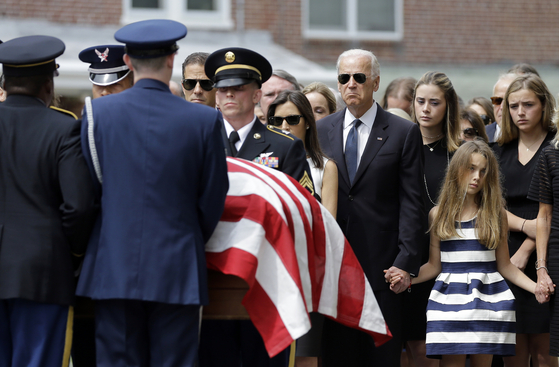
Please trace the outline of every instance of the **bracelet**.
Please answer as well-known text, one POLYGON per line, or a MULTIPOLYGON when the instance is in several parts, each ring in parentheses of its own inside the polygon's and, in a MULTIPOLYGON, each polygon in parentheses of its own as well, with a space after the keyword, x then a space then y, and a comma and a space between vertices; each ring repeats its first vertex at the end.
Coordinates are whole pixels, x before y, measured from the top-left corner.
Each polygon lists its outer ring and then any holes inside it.
POLYGON ((540 267, 536 267, 536 271, 538 271, 538 270, 543 268, 544 269, 545 269, 548 274, 549 272, 547 268, 548 267, 542 266, 538 266, 540 267))
POLYGON ((538 259, 535 263, 535 267, 538 268, 540 262, 544 262, 545 264, 546 260, 544 259, 538 259))
POLYGON ((525 219, 521 227, 521 231, 519 232, 523 232, 523 229, 525 224, 527 220, 528 219, 525 219))

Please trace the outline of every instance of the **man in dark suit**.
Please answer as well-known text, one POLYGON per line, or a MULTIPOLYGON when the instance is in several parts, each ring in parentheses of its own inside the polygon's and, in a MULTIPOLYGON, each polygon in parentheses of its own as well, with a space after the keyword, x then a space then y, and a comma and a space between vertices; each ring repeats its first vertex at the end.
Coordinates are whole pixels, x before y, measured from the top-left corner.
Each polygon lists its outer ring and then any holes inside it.
POLYGON ((488 136, 490 143, 495 142, 499 139, 501 135, 501 131, 500 126, 502 118, 502 102, 507 90, 509 86, 512 82, 518 75, 513 73, 508 73, 500 76, 497 82, 494 87, 493 91, 493 95, 491 99, 493 106, 495 118, 496 121, 486 126, 486 132, 488 136))
POLYGON ((425 217, 421 193, 422 173, 421 136, 417 125, 386 112, 373 100, 373 93, 378 90, 380 80, 378 60, 371 52, 362 50, 349 50, 340 55, 338 62, 338 88, 347 106, 344 110, 324 118, 318 126, 319 139, 324 153, 337 162, 339 175, 338 213, 337 220, 360 262, 371 285, 392 335, 393 339, 381 347, 375 348, 372 338, 360 331, 348 328, 327 319, 324 325, 323 366, 398 366, 402 344, 401 331, 402 292, 410 285, 410 275, 417 274, 421 261, 419 248, 425 228, 423 224, 425 217), (385 280, 385 268, 392 275, 401 275, 403 280, 391 290, 385 280))
POLYGON ((170 20, 150 20, 127 25, 115 33, 115 39, 126 44, 125 62, 134 73, 135 86, 120 93, 93 100, 90 108, 87 103, 82 136, 85 157, 97 181, 101 182, 101 215, 86 255, 77 294, 96 299, 96 332, 97 366, 139 365, 144 366, 194 366, 197 362, 200 306, 208 302, 207 279, 204 246, 221 217, 228 185, 225 155, 220 131, 221 121, 218 110, 192 103, 171 94, 168 84, 171 77, 177 48, 176 41, 186 36, 186 26, 170 20))
POLYGON ((213 85, 213 81, 207 77, 204 70, 204 66, 209 54, 204 52, 194 52, 186 57, 182 65, 182 89, 185 99, 190 102, 203 104, 213 108, 216 108, 216 91, 213 85))
POLYGON ((53 76, 58 72, 55 58, 62 54, 65 48, 64 43, 57 38, 44 36, 29 36, 13 39, 0 45, 0 61, 3 65, 7 98, 0 106, 0 325, 0 366, 60 366, 68 364, 72 327, 75 284, 73 256, 83 257, 95 215, 94 192, 87 166, 82 156, 80 142, 80 121, 65 111, 48 108, 54 96, 53 76))
MULTIPOLYGON (((262 95, 261 86, 272 75, 272 67, 264 57, 253 51, 241 48, 227 48, 216 51, 209 56, 205 65, 205 74, 214 80, 217 91, 217 104, 223 115, 223 139, 228 155, 257 162, 279 170, 298 180, 300 184, 314 194, 314 190, 303 142, 295 137, 285 133, 274 127, 262 125, 254 114, 254 107, 262 95)), ((247 367, 281 367, 289 365, 289 348, 270 359, 260 335, 251 321, 224 320, 204 320, 202 326, 200 352, 200 367, 242 366, 247 367)))

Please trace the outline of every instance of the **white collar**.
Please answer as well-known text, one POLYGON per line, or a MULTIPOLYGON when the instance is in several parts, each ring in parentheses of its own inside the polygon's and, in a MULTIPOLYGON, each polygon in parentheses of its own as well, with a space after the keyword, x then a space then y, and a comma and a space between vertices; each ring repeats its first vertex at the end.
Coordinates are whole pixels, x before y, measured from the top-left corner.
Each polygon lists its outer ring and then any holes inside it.
MULTIPOLYGON (((241 146, 242 144, 248 135, 253 126, 257 119, 257 118, 255 114, 254 117, 252 121, 238 130, 236 131, 239 135, 240 142, 241 146)), ((227 137, 229 137, 230 133, 235 130, 234 129, 228 121, 224 118, 223 119, 227 137)))
MULTIPOLYGON (((364 124, 371 130, 375 120, 377 114, 378 108, 376 101, 373 101, 373 106, 358 119, 364 124)), ((351 126, 356 117, 352 115, 352 114, 347 107, 344 118, 344 130, 351 126)))

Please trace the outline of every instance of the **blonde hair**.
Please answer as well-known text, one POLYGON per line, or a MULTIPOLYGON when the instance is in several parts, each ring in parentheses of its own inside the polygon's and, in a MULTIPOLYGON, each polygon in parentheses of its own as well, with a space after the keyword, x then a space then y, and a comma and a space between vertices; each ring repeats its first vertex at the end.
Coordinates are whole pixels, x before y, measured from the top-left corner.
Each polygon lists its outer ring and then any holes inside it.
POLYGON ((510 114, 508 98, 511 94, 524 89, 533 92, 539 100, 542 106, 542 116, 541 121, 543 129, 547 131, 551 131, 555 129, 552 119, 556 104, 555 99, 542 79, 535 74, 527 74, 515 78, 508 88, 503 99, 501 127, 501 136, 497 141, 500 146, 519 137, 519 129, 514 123, 510 114))
POLYGON ((435 85, 443 92, 446 104, 446 110, 445 115, 443 118, 443 132, 445 136, 447 148, 448 152, 453 152, 457 150, 460 145, 459 103, 458 97, 450 80, 447 75, 441 72, 432 71, 424 74, 417 83, 414 90, 412 112, 411 116, 413 121, 418 124, 415 109, 415 100, 418 87, 422 85, 435 85))
POLYGON ((334 94, 327 85, 321 82, 313 82, 308 85, 302 90, 303 94, 307 95, 313 92, 316 92, 322 95, 326 99, 328 107, 328 114, 331 114, 335 112, 337 107, 336 99, 334 94))
POLYGON ((479 242, 489 249, 495 249, 508 236, 503 224, 504 200, 502 193, 500 175, 497 159, 489 146, 480 139, 476 140, 464 143, 455 153, 448 167, 444 183, 440 193, 438 208, 430 229, 440 240, 447 240, 453 237, 459 237, 454 223, 459 216, 463 207, 468 185, 467 177, 471 164, 472 155, 477 152, 486 159, 487 164, 485 176, 485 182, 476 199, 478 206, 476 226, 479 242))

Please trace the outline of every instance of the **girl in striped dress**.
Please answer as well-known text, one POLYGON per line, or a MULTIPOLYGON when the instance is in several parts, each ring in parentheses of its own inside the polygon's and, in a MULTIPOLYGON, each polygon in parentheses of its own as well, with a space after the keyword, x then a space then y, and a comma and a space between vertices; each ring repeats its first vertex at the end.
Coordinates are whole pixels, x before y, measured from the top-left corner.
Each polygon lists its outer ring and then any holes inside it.
MULTIPOLYGON (((438 276, 430 295, 427 310, 427 333, 426 340, 427 356, 433 358, 442 357, 441 366, 464 366, 469 353, 471 366, 491 366, 492 355, 513 355, 515 351, 515 320, 514 297, 503 277, 534 294, 536 284, 510 263, 507 242, 507 225, 502 196, 497 161, 491 149, 483 141, 477 140, 462 145, 456 152, 449 165, 439 199, 439 205, 430 210, 430 261, 422 266, 417 278, 412 279, 412 283, 420 283, 438 276)), ((390 283, 395 284, 399 279, 393 277, 390 283)))

